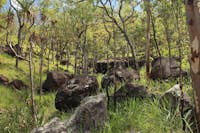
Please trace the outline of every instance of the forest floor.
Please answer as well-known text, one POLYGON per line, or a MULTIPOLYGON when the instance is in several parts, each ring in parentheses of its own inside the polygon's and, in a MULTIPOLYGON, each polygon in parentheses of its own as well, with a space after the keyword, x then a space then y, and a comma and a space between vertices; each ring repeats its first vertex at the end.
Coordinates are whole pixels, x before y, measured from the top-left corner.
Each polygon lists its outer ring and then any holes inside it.
MULTIPOLYGON (((182 120, 179 114, 170 114, 170 112, 164 111, 159 108, 159 99, 151 100, 139 100, 129 99, 125 101, 118 103, 116 111, 114 111, 112 105, 111 106, 108 111, 108 118, 105 124, 103 131, 98 132, 111 133, 138 133, 182 133, 182 120)), ((31 101, 30 103, 31 95, 30 90, 17 91, 7 86, 0 85, 0 132, 4 133, 23 133, 30 132, 33 128, 33 120, 31 114, 31 101)), ((56 110, 54 101, 56 93, 43 94, 41 98, 37 93, 35 98, 36 102, 37 113, 38 121, 38 127, 44 124, 54 117, 58 117, 62 119, 66 119, 70 117, 74 110, 64 113, 62 113, 56 110)), ((9 78, 9 80, 18 79, 22 80, 27 84, 29 84, 29 76, 28 63, 24 61, 20 61, 19 66, 20 70, 15 68, 15 58, 3 53, 4 54, 0 53, 0 74, 2 74, 9 78)), ((148 86, 150 92, 162 94, 176 84, 178 79, 176 80, 160 81, 146 80, 145 75, 145 69, 144 67, 140 69, 141 80, 134 83, 138 84, 148 86)), ((183 90, 192 96, 191 78, 187 79, 184 79, 183 90)), ((39 61, 35 60, 35 77, 34 86, 38 89, 39 83, 39 61)), ((101 74, 93 74, 97 77, 100 87, 101 79, 104 76, 101 74)), ((45 79, 47 75, 43 74, 43 79, 45 79)), ((51 66, 52 70, 54 68, 51 66)), ((47 69, 45 67, 44 71, 47 69)))

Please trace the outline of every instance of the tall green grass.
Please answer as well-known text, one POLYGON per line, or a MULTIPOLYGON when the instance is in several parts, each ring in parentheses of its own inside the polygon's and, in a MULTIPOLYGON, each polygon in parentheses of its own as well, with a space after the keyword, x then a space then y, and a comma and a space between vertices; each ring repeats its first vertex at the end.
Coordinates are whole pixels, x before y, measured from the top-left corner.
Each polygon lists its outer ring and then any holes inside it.
POLYGON ((121 103, 118 103, 116 111, 115 111, 111 109, 109 112, 109 118, 106 123, 103 132, 106 133, 123 133, 132 131, 140 133, 173 133, 171 132, 178 133, 182 133, 182 123, 180 116, 176 115, 170 115, 172 117, 169 117, 169 113, 170 112, 163 111, 159 106, 158 98, 152 101, 153 100, 145 100, 141 101, 141 100, 128 99, 128 100, 121 103))

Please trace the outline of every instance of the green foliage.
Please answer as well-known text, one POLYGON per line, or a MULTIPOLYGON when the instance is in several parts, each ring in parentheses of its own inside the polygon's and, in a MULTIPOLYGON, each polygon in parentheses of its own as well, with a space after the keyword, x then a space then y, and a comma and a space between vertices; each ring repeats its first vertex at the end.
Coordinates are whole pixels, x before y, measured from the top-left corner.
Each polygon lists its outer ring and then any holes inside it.
POLYGON ((1 0, 0 3, 0 9, 6 2, 6 0, 1 0))

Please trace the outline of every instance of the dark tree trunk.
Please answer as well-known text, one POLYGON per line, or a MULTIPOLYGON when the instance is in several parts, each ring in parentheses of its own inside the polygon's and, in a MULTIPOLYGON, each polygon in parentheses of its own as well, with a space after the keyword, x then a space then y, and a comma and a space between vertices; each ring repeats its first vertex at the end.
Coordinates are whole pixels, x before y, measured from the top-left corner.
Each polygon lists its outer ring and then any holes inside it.
MULTIPOLYGON (((114 68, 115 70, 117 66, 116 65, 116 32, 114 24, 113 27, 113 37, 114 43, 113 41, 114 45, 114 68)), ((116 100, 116 94, 115 96, 117 89, 116 76, 114 76, 114 109, 116 112, 117 104, 117 100, 116 102, 117 98, 116 100)), ((107 90, 108 92, 108 87, 107 90)))
MULTIPOLYGON (((21 49, 20 51, 21 43, 21 36, 23 25, 20 25, 18 31, 18 35, 17 39, 18 37, 17 48, 17 54, 20 55, 21 55, 21 49)), ((20 58, 16 57, 16 62, 15 67, 18 68, 19 66, 19 59, 20 58)), ((19 20, 20 20, 20 19, 19 18, 19 20)))
POLYGON ((155 25, 156 21, 154 17, 153 19, 153 14, 151 17, 151 21, 153 32, 153 39, 155 43, 155 46, 158 56, 161 57, 161 53, 158 45, 159 45, 157 39, 156 32, 157 34, 155 25))
POLYGON ((146 55, 146 74, 148 80, 150 76, 150 42, 151 44, 150 39, 150 18, 151 14, 150 5, 150 0, 146 0, 146 5, 147 19, 146 35, 146 53, 145 51, 146 55))

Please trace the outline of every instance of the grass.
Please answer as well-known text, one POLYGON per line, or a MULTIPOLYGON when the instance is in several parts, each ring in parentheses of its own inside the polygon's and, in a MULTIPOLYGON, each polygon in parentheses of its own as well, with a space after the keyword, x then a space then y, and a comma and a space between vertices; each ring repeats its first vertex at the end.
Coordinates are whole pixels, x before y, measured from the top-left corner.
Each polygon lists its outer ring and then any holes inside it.
POLYGON ((128 100, 121 103, 118 103, 116 111, 111 110, 109 111, 109 115, 110 119, 106 122, 106 125, 103 132, 106 133, 118 133, 127 132, 127 133, 131 131, 143 133, 170 133, 172 132, 177 133, 181 133, 181 120, 180 116, 169 117, 168 118, 169 114, 161 109, 160 109, 158 100, 154 100, 154 101, 149 100, 139 101, 141 100, 128 99, 128 100))
MULTIPOLYGON (((20 133, 18 132, 24 133, 29 132, 34 128, 31 109, 31 95, 30 90, 17 91, 7 86, 1 85, 0 86, 0 95, 1 93, 0 100, 0 132, 11 133, 20 133)), ((61 119, 65 119, 69 117, 71 114, 71 112, 65 113, 61 113, 56 110, 54 104, 55 106, 55 93, 50 93, 43 95, 40 100, 40 95, 36 94, 35 98, 37 113, 38 122, 38 126, 42 125, 49 121, 51 118, 56 117, 60 117, 61 119)), ((27 84, 29 84, 29 70, 28 63, 24 61, 20 61, 19 65, 19 69, 15 69, 15 58, 3 53, 1 53, 0 56, 0 74, 2 74, 9 78, 10 81, 14 79, 19 79, 23 81, 27 84)), ((36 68, 35 69, 35 82, 34 86, 37 88, 39 85, 39 63, 37 60, 35 63, 36 68)), ((43 74, 43 81, 46 77, 46 74, 44 73, 43 74)), ((48 68, 44 68, 44 72, 45 71, 48 68)), ((51 63, 51 67, 53 66, 51 63)))
MULTIPOLYGON (((115 112, 113 109, 112 104, 108 111, 108 118, 105 124, 105 126, 102 132, 105 133, 128 133, 132 132, 149 133, 181 133, 181 119, 179 115, 169 113, 160 109, 158 99, 153 101, 149 100, 145 100, 141 101, 139 100, 129 99, 118 104, 115 112)), ((30 90, 26 91, 16 91, 6 86, 0 85, 0 95, 1 93, 0 102, 0 132, 7 133, 23 133, 30 132, 34 128, 31 110, 31 99, 30 90)), ((44 124, 54 117, 58 117, 62 119, 68 119, 74 111, 63 113, 56 110, 54 105, 55 93, 49 93, 44 95, 40 99, 40 97, 37 93, 35 97, 36 104, 38 123, 38 127, 44 124)), ((9 78, 9 80, 17 79, 21 79, 27 84, 29 84, 28 62, 20 61, 19 66, 20 69, 15 69, 15 59, 11 57, 6 54, 0 54, 0 74, 2 74, 9 78)), ((133 83, 143 85, 148 85, 149 91, 163 94, 167 90, 177 83, 177 80, 161 81, 155 81, 151 80, 147 81, 145 77, 145 68, 140 69, 141 81, 133 81, 133 83)), ((183 85, 184 91, 188 92, 192 97, 191 79, 184 79, 183 85)), ((39 61, 35 61, 35 82, 34 87, 39 85, 38 79, 39 75, 39 61)), ((97 78, 99 84, 99 88, 101 88, 101 81, 104 74, 94 74, 97 78)), ((109 91, 111 95, 113 92, 113 87, 111 87, 109 91)), ((46 79, 46 74, 43 72, 43 79, 46 79)), ((52 63, 50 68, 55 68, 52 63)), ((71 67, 69 71, 73 71, 71 67)), ((43 69, 46 71, 47 67, 43 69)), ((66 69, 63 66, 62 69, 66 69)), ((116 87, 120 89, 120 86, 116 87)), ((186 63, 185 67, 188 66, 186 63)), ((102 92, 105 93, 105 90, 102 92)))

